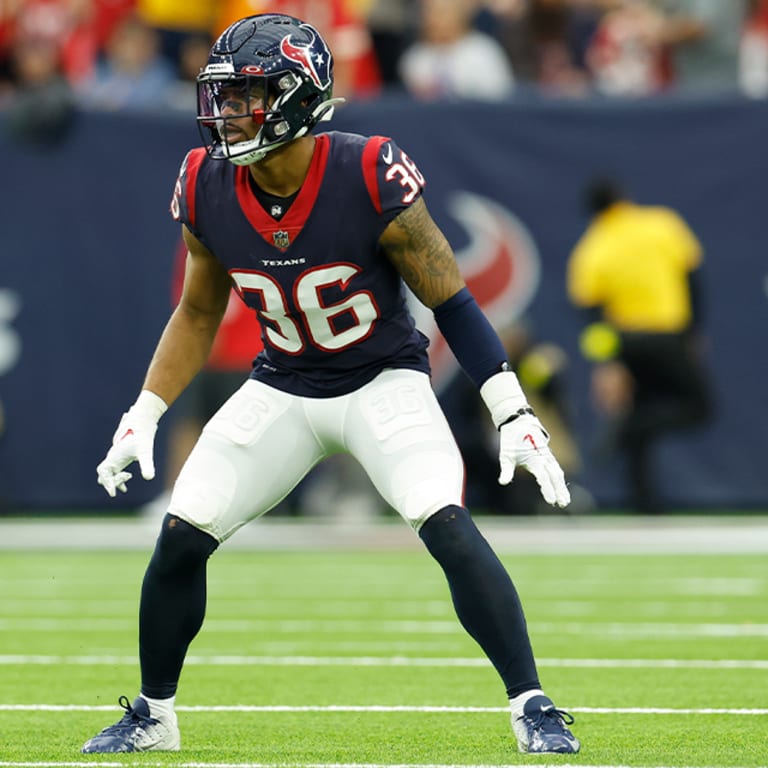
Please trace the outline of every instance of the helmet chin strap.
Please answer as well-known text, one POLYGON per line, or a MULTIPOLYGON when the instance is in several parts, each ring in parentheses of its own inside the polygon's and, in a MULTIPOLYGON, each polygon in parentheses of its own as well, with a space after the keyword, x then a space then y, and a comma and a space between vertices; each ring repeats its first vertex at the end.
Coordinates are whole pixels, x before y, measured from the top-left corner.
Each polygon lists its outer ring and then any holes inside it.
MULTIPOLYGON (((270 151, 288 142, 284 142, 279 144, 273 144, 268 147, 263 147, 235 156, 227 156, 227 159, 236 166, 243 166, 251 164, 262 160, 270 151)), ((252 142, 241 142, 241 144, 249 144, 252 142)), ((233 147, 238 147, 236 143, 233 147)))
POLYGON ((273 143, 267 146, 254 148, 252 151, 247 151, 247 146, 258 141, 258 139, 238 143, 231 145, 227 145, 227 159, 235 165, 240 166, 248 165, 261 160, 271 151, 287 144, 295 139, 303 135, 307 132, 307 128, 302 128, 296 135, 285 141, 277 143, 273 143), (229 156, 229 150, 239 148, 240 146, 244 152, 235 156, 229 156))

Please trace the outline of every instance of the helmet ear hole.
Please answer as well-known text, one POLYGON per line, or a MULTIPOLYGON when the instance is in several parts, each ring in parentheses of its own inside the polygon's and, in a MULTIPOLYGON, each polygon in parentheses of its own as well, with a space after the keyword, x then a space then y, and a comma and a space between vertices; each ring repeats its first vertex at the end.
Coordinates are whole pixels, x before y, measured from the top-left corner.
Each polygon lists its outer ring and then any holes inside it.
POLYGON ((284 136, 288 133, 289 129, 288 125, 285 121, 281 121, 273 127, 273 132, 276 137, 280 138, 284 136))
POLYGON ((290 74, 286 74, 281 76, 277 82, 277 86, 280 92, 288 91, 295 83, 294 78, 290 74))

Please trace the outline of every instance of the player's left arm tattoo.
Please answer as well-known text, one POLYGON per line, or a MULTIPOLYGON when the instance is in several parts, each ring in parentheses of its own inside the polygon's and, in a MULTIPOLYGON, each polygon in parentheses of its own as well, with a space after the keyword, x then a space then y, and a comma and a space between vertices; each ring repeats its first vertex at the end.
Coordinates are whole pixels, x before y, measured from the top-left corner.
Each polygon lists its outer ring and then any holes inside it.
POLYGON ((418 201, 398 215, 389 225, 380 238, 380 245, 405 282, 419 300, 430 308, 434 308, 458 292, 465 284, 460 272, 452 249, 444 235, 432 219, 423 200, 418 201))

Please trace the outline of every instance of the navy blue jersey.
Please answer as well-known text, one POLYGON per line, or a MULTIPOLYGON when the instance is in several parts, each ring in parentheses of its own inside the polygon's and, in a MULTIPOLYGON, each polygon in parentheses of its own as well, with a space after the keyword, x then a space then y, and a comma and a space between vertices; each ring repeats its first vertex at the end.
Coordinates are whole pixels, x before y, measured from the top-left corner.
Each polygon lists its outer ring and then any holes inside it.
POLYGON ((388 222, 420 197, 425 180, 408 156, 389 138, 331 132, 318 135, 310 169, 299 194, 280 221, 264 210, 251 189, 249 168, 210 159, 203 148, 192 150, 183 161, 171 208, 174 218, 183 223, 216 256, 231 276, 242 299, 258 313, 265 350, 256 358, 252 377, 284 391, 315 398, 347 394, 373 379, 383 368, 406 368, 429 372, 426 337, 418 331, 407 308, 404 283, 377 243, 388 222))

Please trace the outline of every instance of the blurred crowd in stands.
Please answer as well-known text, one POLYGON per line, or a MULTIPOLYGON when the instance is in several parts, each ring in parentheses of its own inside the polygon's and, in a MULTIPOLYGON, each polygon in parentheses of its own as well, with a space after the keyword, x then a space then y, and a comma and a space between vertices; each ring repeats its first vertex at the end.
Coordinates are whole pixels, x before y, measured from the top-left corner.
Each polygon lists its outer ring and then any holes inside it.
MULTIPOLYGON (((768 97, 768 0, 183 0, 4 0, 0 7, 0 105, 11 105, 22 117, 31 100, 65 122, 68 106, 80 105, 93 109, 195 109, 194 81, 214 38, 231 22, 243 16, 270 11, 288 13, 309 20, 326 36, 336 56, 336 94, 351 99, 368 99, 390 91, 401 91, 420 99, 459 98, 502 99, 525 93, 577 98, 589 95, 638 96, 675 92, 740 91, 754 98, 768 97)), ((53 120, 54 131, 62 127, 53 120)))

